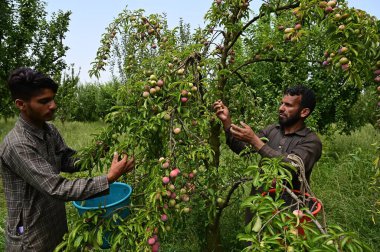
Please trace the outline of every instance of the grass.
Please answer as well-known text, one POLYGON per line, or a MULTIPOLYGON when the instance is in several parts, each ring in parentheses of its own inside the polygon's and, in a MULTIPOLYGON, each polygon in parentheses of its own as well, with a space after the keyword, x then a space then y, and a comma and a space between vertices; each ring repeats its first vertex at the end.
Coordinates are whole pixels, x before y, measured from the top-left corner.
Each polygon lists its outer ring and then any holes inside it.
MULTIPOLYGON (((361 239, 372 247, 374 251, 380 251, 380 225, 373 222, 369 211, 373 203, 379 196, 372 193, 369 188, 370 179, 374 172, 373 160, 377 157, 375 147, 371 145, 376 141, 380 143, 379 131, 375 130, 372 126, 366 126, 348 136, 340 135, 334 135, 330 138, 322 137, 323 145, 323 154, 321 159, 314 168, 312 176, 312 189, 317 196, 324 204, 328 224, 338 224, 346 230, 355 232, 361 239)), ((98 132, 104 124, 99 122, 91 123, 68 122, 63 125, 59 122, 55 123, 62 134, 67 144, 77 150, 91 141, 92 134, 98 132)), ((193 224, 201 219, 205 219, 203 215, 187 219, 183 224, 187 227, 182 230, 175 231, 171 237, 183 237, 187 239, 167 239, 163 247, 168 251, 181 251, 186 247, 190 251, 195 251, 200 247, 199 232, 193 224)), ((227 251, 239 251, 242 247, 236 240, 236 234, 241 230, 244 213, 237 208, 226 208, 221 221, 223 238, 222 243, 227 251)), ((4 224, 6 209, 2 185, 0 187, 0 251, 4 251, 4 224)), ((15 119, 7 122, 0 121, 0 141, 13 126, 15 119)), ((67 213, 70 221, 76 213, 70 205, 67 213)), ((378 215, 376 223, 380 221, 378 215)))
POLYGON ((380 196, 371 192, 370 185, 371 178, 374 174, 374 166, 373 162, 376 157, 376 148, 370 144, 376 143, 380 143, 379 131, 370 126, 365 126, 358 131, 354 132, 349 136, 335 135, 331 141, 324 139, 324 152, 321 159, 313 170, 312 179, 312 186, 313 190, 322 201, 324 205, 326 212, 327 223, 339 225, 348 231, 353 231, 358 234, 361 239, 371 246, 376 251, 380 251, 380 233, 379 216, 376 217, 376 225, 372 220, 370 210, 373 204, 380 196))

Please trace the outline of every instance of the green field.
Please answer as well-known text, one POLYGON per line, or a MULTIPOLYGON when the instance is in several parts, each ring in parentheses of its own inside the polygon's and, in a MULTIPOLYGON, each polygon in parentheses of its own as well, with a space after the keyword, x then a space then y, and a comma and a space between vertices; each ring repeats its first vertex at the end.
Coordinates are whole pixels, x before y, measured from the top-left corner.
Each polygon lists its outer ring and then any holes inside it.
MULTIPOLYGON (((380 233, 379 216, 375 225, 372 219, 370 209, 378 195, 373 194, 369 188, 370 179, 374 172, 373 160, 376 156, 375 147, 371 144, 380 143, 379 132, 371 126, 367 126, 348 136, 335 135, 328 139, 323 136, 323 156, 316 166, 312 176, 312 189, 324 204, 328 224, 338 224, 348 231, 352 231, 358 234, 360 238, 372 247, 376 251, 380 251, 380 233)), ((100 123, 85 123, 69 122, 64 125, 56 123, 69 146, 78 149, 90 142, 93 133, 98 132, 104 124, 100 123)), ((234 230, 240 227, 238 223, 241 218, 235 210, 229 210, 223 215, 222 224, 222 233, 228 234, 221 240, 227 251, 237 251, 239 246, 235 238, 239 230, 234 230)), ((171 251, 178 251, 187 247, 193 251, 197 244, 196 230, 190 229, 179 231, 172 237, 186 237, 186 239, 167 239, 171 251)), ((0 251, 4 251, 4 225, 6 210, 2 185, 0 188, 0 233, 0 251)), ((14 123, 14 119, 7 122, 0 121, 0 140, 9 131, 14 123)), ((69 221, 73 213, 72 208, 69 212, 69 221)))

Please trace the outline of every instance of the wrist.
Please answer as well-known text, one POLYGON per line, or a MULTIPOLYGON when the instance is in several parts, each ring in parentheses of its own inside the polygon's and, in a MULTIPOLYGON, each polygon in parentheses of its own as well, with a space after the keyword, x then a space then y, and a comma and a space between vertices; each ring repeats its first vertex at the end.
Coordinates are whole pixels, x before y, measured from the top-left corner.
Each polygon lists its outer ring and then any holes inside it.
POLYGON ((114 182, 116 180, 109 174, 107 174, 107 180, 109 184, 114 182))
POLYGON ((225 119, 227 120, 223 121, 223 127, 225 131, 228 131, 231 127, 231 123, 232 125, 231 119, 225 119))
POLYGON ((255 134, 251 141, 249 142, 252 147, 257 151, 258 151, 266 144, 255 134))

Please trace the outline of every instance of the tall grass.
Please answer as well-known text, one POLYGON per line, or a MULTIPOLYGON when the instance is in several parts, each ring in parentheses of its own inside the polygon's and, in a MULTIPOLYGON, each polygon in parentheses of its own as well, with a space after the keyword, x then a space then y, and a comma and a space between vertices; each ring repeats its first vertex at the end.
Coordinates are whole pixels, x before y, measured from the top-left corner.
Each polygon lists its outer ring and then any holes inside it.
MULTIPOLYGON (((380 251, 380 232, 379 217, 377 224, 373 223, 369 209, 379 195, 374 195, 369 188, 370 177, 374 174, 373 161, 376 156, 376 150, 371 144, 380 141, 379 133, 371 126, 366 126, 348 136, 336 134, 328 138, 322 136, 323 146, 323 154, 321 159, 314 168, 311 180, 314 193, 323 203, 326 211, 328 224, 338 224, 348 231, 353 231, 376 251, 380 251)), ((166 237, 162 247, 169 251, 198 251, 202 247, 200 243, 204 242, 199 234, 203 230, 197 227, 202 227, 207 217, 197 215, 196 209, 187 219, 180 220, 182 228, 166 237)), ((67 144, 75 149, 85 146, 92 140, 92 134, 100 131, 104 124, 100 122, 88 123, 68 122, 64 124, 55 122, 67 144)), ((226 251, 239 251, 243 246, 236 241, 236 234, 242 230, 244 222, 244 212, 236 206, 226 209, 221 220, 222 243, 226 251)), ((4 251, 4 223, 6 211, 2 184, 0 190, 0 251, 4 251)), ((0 121, 0 141, 13 126, 15 119, 7 122, 0 121)), ((68 203, 68 220, 75 218, 75 211, 68 203)))
POLYGON ((376 149, 372 144, 380 142, 379 130, 377 131, 371 126, 368 125, 364 127, 348 136, 340 135, 335 135, 329 140, 323 138, 323 156, 314 169, 312 176, 312 187, 314 192, 322 201, 324 205, 328 224, 338 224, 348 231, 353 231, 358 234, 361 239, 373 247, 374 251, 380 251, 380 216, 376 216, 376 225, 372 220, 370 210, 372 205, 380 196, 371 192, 369 184, 374 173, 374 164, 373 162, 376 157, 376 149))

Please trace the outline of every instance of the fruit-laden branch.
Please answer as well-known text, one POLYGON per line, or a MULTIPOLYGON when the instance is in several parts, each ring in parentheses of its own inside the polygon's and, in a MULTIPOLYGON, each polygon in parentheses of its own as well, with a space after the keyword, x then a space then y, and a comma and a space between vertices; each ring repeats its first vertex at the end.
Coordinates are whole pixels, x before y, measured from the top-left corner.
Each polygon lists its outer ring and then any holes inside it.
POLYGON ((234 70, 230 73, 235 74, 237 73, 237 71, 246 66, 256 62, 287 62, 285 63, 294 62, 296 61, 294 59, 282 58, 269 58, 257 59, 253 58, 253 59, 248 60, 239 66, 234 70))
MULTIPOLYGON (((237 32, 235 37, 233 38, 226 51, 229 51, 237 41, 244 31, 252 24, 267 14, 265 13, 260 13, 260 14, 256 16, 244 25, 242 29, 238 32, 237 32)), ((277 13, 276 14, 281 11, 291 9, 298 7, 300 3, 298 2, 295 3, 280 7, 277 8, 270 12, 275 13, 277 13)))
MULTIPOLYGON (((295 58, 290 59, 288 58, 269 58, 257 59, 253 58, 253 59, 248 60, 239 66, 234 70, 230 73, 235 74, 236 74, 238 70, 239 70, 244 67, 250 64, 258 62, 286 62, 284 63, 296 62, 295 58)), ((321 61, 314 60, 310 60, 305 62, 313 63, 317 63, 321 64, 321 61)))

